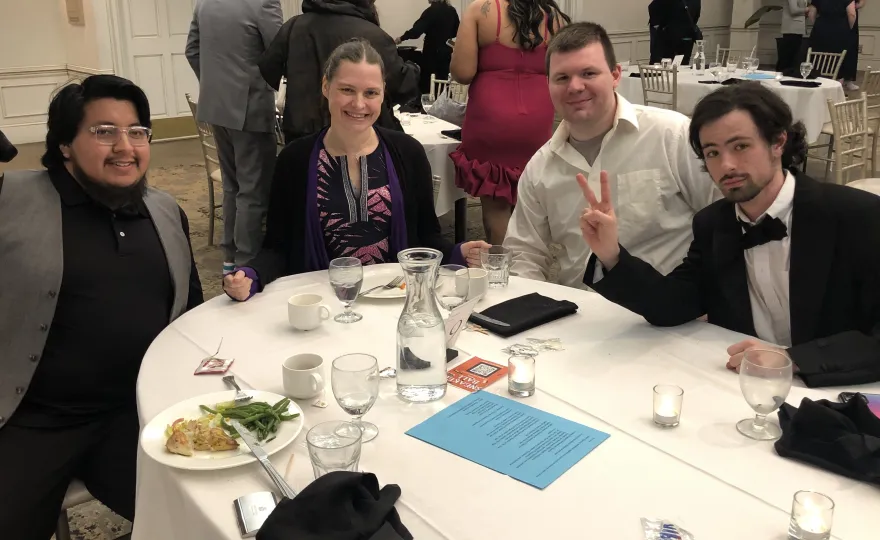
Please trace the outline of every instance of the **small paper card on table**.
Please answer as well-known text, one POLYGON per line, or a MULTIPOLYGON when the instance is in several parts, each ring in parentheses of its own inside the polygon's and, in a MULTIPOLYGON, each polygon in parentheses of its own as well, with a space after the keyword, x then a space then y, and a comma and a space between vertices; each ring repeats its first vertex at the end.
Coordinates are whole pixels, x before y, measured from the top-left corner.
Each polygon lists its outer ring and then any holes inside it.
POLYGON ((507 367, 475 357, 449 370, 447 374, 447 379, 448 383, 471 392, 482 390, 502 377, 507 373, 508 369, 507 367))
POLYGON ((684 55, 676 55, 672 60, 672 65, 675 66, 681 66, 681 65, 683 61, 684 55))
POLYGON ((481 298, 475 298, 456 307, 451 311, 445 323, 446 335, 447 333, 446 344, 447 348, 453 348, 461 332, 466 326, 468 320, 476 304, 481 298))
POLYGON ((544 489, 608 438, 607 434, 506 398, 482 391, 469 395, 408 431, 408 435, 536 487, 544 489))

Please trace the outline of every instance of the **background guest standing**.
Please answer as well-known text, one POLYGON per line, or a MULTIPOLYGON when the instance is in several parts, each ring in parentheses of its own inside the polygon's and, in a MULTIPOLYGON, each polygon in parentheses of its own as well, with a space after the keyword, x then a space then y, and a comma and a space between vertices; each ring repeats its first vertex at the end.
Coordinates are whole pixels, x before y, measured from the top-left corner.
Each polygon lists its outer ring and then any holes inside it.
POLYGON ((516 200, 517 182, 528 160, 551 136, 554 114, 547 84, 545 56, 549 39, 561 26, 571 21, 552 0, 476 0, 465 12, 456 41, 451 67, 453 79, 463 84, 470 84, 468 105, 462 131, 462 144, 450 156, 456 165, 456 184, 470 195, 481 198, 485 231, 490 244, 502 244, 509 219, 516 200))
POLYGON ((223 183, 223 206, 224 228, 222 245, 225 253, 223 270, 226 274, 256 254, 262 242, 262 226, 266 213, 276 152, 275 127, 275 98, 272 90, 261 77, 256 63, 277 33, 283 21, 280 0, 197 0, 186 48, 186 56, 200 83, 197 119, 212 125, 217 147, 223 183))
POLYGON ((702 33, 698 26, 701 10, 701 0, 652 0, 648 7, 649 13, 649 24, 654 28, 650 58, 650 63, 659 63, 662 58, 672 58, 677 55, 684 55, 683 64, 689 64, 695 40, 702 40, 702 33))
MULTIPOLYGON (((838 73, 838 78, 845 82, 849 76, 854 80, 858 54, 856 42, 856 49, 852 50, 853 44, 852 31, 855 24, 856 12, 856 3, 852 0, 813 0, 807 11, 808 17, 814 22, 810 37, 810 46, 814 52, 821 52, 840 53, 846 50, 846 55, 838 73), (854 64, 847 63, 849 58, 853 58, 854 64)), ((847 90, 856 86, 850 81, 847 90)))
POLYGON ((781 37, 776 67, 776 71, 783 72, 792 68, 796 68, 798 64, 798 55, 806 28, 806 16, 807 0, 786 0, 782 7, 781 37))
POLYGON ((423 45, 420 87, 422 93, 429 93, 432 73, 439 79, 447 79, 449 75, 449 69, 452 53, 452 49, 445 43, 450 39, 456 37, 460 22, 457 10, 449 4, 449 0, 429 0, 430 5, 415 23, 412 28, 397 38, 396 43, 425 36, 423 45))

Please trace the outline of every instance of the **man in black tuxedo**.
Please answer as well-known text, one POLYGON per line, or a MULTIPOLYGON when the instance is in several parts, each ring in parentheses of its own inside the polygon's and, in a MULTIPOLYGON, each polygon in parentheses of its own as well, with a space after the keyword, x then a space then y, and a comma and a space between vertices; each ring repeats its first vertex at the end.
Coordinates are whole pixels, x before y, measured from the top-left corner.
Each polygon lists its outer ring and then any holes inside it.
POLYGON ((619 246, 617 226, 606 175, 603 171, 599 201, 581 176, 577 177, 589 204, 580 220, 583 235, 593 252, 583 281, 608 299, 644 316, 652 325, 675 326, 708 314, 708 322, 758 338, 731 345, 727 367, 737 371, 745 351, 776 343, 791 357, 796 371, 809 387, 860 384, 880 380, 880 197, 853 188, 817 182, 795 169, 803 163, 806 151, 805 131, 801 123, 793 124, 790 108, 775 94, 756 82, 723 88, 705 97, 695 108, 690 130, 690 143, 725 197, 697 213, 693 221, 694 239, 682 264, 666 277, 619 246))

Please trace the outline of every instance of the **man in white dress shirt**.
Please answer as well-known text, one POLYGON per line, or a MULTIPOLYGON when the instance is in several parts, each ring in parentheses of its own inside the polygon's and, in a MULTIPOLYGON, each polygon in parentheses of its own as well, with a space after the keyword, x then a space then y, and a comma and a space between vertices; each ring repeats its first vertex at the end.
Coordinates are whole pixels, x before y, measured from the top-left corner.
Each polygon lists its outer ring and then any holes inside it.
POLYGON ((667 326, 682 324, 706 314, 710 323, 758 338, 741 341, 728 348, 727 368, 737 371, 747 350, 775 345, 792 359, 794 367, 808 386, 864 384, 880 379, 880 197, 850 187, 819 183, 797 170, 806 156, 805 130, 801 123, 793 124, 791 111, 781 98, 757 82, 719 89, 703 99, 695 108, 690 133, 691 144, 725 197, 699 212, 693 221, 694 240, 683 263, 666 277, 627 251, 625 240, 618 233, 616 211, 610 203, 609 182, 603 177, 600 200, 585 182, 581 182, 587 206, 580 221, 583 237, 593 250, 584 282, 608 299, 644 316, 652 325, 667 326))
POLYGON ((551 139, 530 159, 519 180, 517 205, 509 223, 504 245, 513 250, 512 274, 536 280, 550 280, 553 250, 559 265, 557 281, 566 286, 583 287, 583 275, 590 252, 581 237, 577 222, 582 210, 582 195, 575 176, 582 174, 598 190, 600 171, 608 171, 612 200, 619 217, 622 238, 630 249, 665 274, 682 261, 691 240, 691 222, 694 214, 720 196, 688 146, 688 118, 677 112, 631 104, 615 91, 622 76, 606 31, 600 25, 592 23, 574 23, 557 32, 549 45, 547 59, 550 93, 556 110, 564 119, 551 139))

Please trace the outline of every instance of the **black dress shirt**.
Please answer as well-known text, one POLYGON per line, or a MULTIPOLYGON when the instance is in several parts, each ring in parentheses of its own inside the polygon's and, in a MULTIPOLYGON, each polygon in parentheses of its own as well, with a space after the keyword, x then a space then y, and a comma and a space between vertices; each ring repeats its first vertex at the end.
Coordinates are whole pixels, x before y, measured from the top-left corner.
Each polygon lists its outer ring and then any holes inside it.
MULTIPOLYGON (((61 198, 63 245, 63 275, 55 312, 41 360, 21 405, 9 422, 36 427, 75 425, 117 408, 135 406, 135 385, 142 358, 150 344, 169 323, 174 291, 168 265, 160 239, 143 201, 114 212, 92 200, 64 168, 50 171, 51 179, 61 198)), ((200 281, 193 261, 187 310, 203 302, 200 281)), ((188 220, 181 209, 184 232, 189 239, 188 220)))

